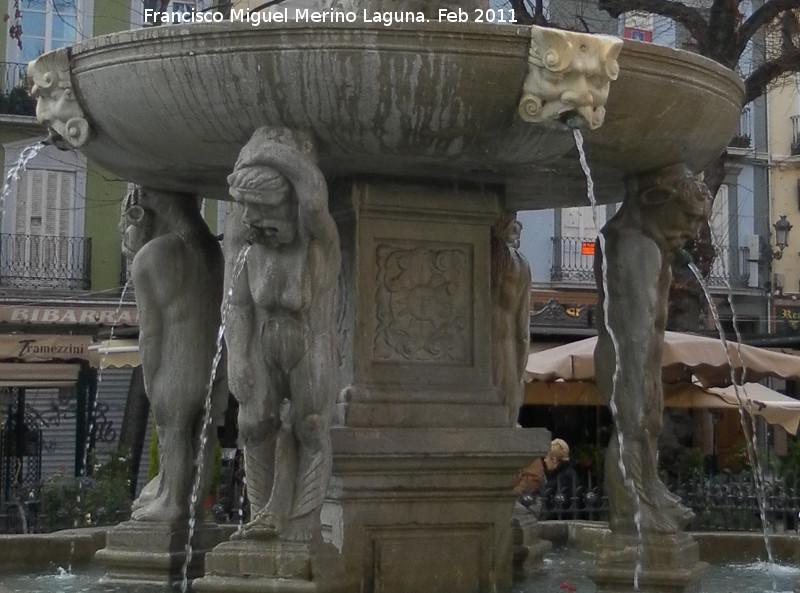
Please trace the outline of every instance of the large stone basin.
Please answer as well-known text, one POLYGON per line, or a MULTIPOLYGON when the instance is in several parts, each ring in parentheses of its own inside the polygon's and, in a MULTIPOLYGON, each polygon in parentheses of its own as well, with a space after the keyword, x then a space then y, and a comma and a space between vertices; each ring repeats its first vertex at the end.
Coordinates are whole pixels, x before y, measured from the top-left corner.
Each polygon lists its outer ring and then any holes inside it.
MULTIPOLYGON (((71 48, 70 68, 76 96, 93 130, 82 151, 124 179, 156 188, 198 191, 210 197, 227 195, 225 180, 241 147, 260 125, 279 125, 310 130, 319 142, 321 168, 331 177, 358 174, 396 175, 505 184, 506 207, 524 209, 586 203, 571 131, 563 124, 536 125, 523 122, 516 112, 528 66, 529 33, 525 26, 438 24, 419 25, 316 25, 294 24, 254 27, 245 23, 160 27, 119 33, 92 39, 71 48)), ((737 126, 744 89, 735 74, 709 60, 687 52, 626 40, 619 59, 620 76, 611 86, 604 125, 586 134, 600 201, 618 201, 621 176, 628 171, 642 171, 682 161, 698 172, 722 151, 737 126)))

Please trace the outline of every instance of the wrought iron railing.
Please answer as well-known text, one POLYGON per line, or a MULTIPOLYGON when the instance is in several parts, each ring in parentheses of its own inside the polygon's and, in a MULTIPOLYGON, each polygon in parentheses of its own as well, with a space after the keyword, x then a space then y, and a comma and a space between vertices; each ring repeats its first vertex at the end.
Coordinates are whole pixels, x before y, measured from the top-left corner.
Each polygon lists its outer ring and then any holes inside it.
POLYGON ((558 282, 594 283, 594 252, 595 238, 563 237, 557 236, 552 238, 553 248, 553 255, 551 271, 551 281, 558 282))
POLYGON ((36 101, 30 93, 27 75, 27 65, 22 63, 0 62, 2 73, 0 96, 0 113, 5 114, 34 116, 35 112, 36 101))
POLYGON ((792 136, 791 155, 800 155, 800 115, 791 116, 792 136))
POLYGON ((738 131, 731 139, 728 146, 742 148, 750 148, 752 141, 752 119, 750 106, 746 106, 742 110, 740 118, 739 127, 738 131))
MULTIPOLYGON (((699 531, 760 531, 763 527, 760 515, 759 491, 750 474, 746 472, 736 475, 724 472, 711 476, 699 474, 691 479, 673 484, 672 489, 695 514, 691 529, 699 531)), ((779 479, 766 479, 763 496, 765 516, 768 529, 797 531, 798 512, 800 512, 800 483, 793 481, 789 482, 779 479)))
POLYGON ((749 278, 749 249, 745 247, 715 246, 716 255, 706 282, 711 286, 716 287, 726 286, 729 282, 732 287, 740 287, 747 286, 749 278))
POLYGON ((45 236, 14 234, 0 234, 0 287, 70 289, 89 289, 91 284, 91 239, 78 237, 45 236))
MULTIPOLYGON (((591 238, 561 237, 553 237, 553 255, 551 271, 551 282, 566 282, 594 284, 594 258, 595 240, 591 238)), ((708 279, 708 285, 715 287, 726 286, 729 281, 733 288, 746 286, 749 279, 749 249, 745 247, 715 246, 716 254, 708 279)))
MULTIPOLYGON (((688 530, 699 531, 761 531, 764 527, 760 517, 759 493, 751 475, 747 472, 738 473, 722 472, 713 475, 696 473, 689 477, 678 477, 668 482, 668 486, 695 515, 688 530)), ((564 487, 559 483, 546 485, 528 508, 537 512, 540 520, 578 519, 591 520, 607 520, 609 511, 608 500, 602 486, 594 485, 590 479, 582 483, 576 482, 564 487)), ((800 507, 800 480, 767 478, 764 490, 765 514, 768 529, 776 531, 798 531, 800 507)))

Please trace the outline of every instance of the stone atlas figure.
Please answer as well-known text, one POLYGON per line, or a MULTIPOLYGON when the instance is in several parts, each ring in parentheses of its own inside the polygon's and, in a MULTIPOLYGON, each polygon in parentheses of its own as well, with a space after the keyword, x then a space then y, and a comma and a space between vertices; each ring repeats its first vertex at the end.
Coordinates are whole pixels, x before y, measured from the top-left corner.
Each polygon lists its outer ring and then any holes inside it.
MULTIPOLYGON (((123 251, 132 260, 132 277, 135 288, 140 330, 139 344, 146 391, 154 418, 159 447, 160 471, 133 503, 133 520, 174 522, 189 517, 191 493, 196 477, 204 410, 220 319, 224 266, 221 248, 203 220, 195 196, 136 189, 124 199, 121 224, 123 251)), ((227 388, 223 373, 219 374, 212 393, 212 430, 223 414, 227 401, 227 388)), ((212 432, 207 441, 200 485, 203 494, 209 484, 215 440, 212 432)))
POLYGON ((523 375, 529 348, 530 289, 531 275, 528 263, 519 250, 522 227, 513 214, 506 214, 492 227, 491 244, 491 273, 494 382, 498 389, 508 410, 510 426, 516 425, 524 393, 523 375))
POLYGON ((598 341, 595 353, 596 382, 606 401, 616 403, 615 434, 611 437, 605 464, 605 481, 609 496, 611 529, 620 533, 637 533, 635 514, 639 513, 641 530, 646 533, 676 533, 691 520, 692 514, 665 486, 658 476, 657 445, 662 423, 663 402, 661 364, 672 259, 678 249, 695 235, 708 205, 708 191, 685 166, 678 165, 627 180, 625 199, 619 211, 603 228, 608 281, 602 279, 602 257, 596 257, 595 269, 599 290, 598 323, 598 341), (625 469, 625 476, 620 468, 620 459, 625 469))
POLYGON ((332 408, 338 388, 338 349, 334 311, 341 258, 337 228, 329 212, 326 182, 313 157, 313 145, 307 137, 291 130, 259 128, 241 151, 228 181, 234 202, 228 208, 225 236, 227 286, 232 284, 232 303, 226 336, 229 353, 229 377, 231 390, 239 402, 239 434, 244 450, 248 493, 254 517, 244 530, 244 537, 276 537, 297 541, 310 541, 319 529, 319 515, 333 464, 329 431, 332 408), (233 266, 246 242, 251 244, 241 275, 232 279, 233 266))

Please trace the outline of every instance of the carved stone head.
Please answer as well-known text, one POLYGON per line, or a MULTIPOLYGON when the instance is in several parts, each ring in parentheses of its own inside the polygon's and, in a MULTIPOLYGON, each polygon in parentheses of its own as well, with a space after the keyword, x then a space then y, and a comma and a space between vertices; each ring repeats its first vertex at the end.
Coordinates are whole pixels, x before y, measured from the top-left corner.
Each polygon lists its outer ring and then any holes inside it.
POLYGON ((119 227, 122 237, 122 251, 126 258, 131 260, 145 244, 153 238, 155 233, 155 218, 152 212, 144 203, 144 191, 137 187, 126 196, 122 203, 119 227))
POLYGON ((637 203, 641 214, 643 230, 663 248, 671 250, 680 248, 688 241, 695 237, 701 223, 707 215, 710 199, 710 194, 705 184, 701 181, 684 165, 679 164, 639 176, 634 198, 637 203))
POLYGON ((520 244, 522 225, 516 218, 515 214, 504 214, 493 226, 491 231, 493 236, 512 247, 518 249, 520 244))
POLYGON ((200 213, 200 204, 194 195, 177 192, 171 192, 140 187, 136 187, 122 202, 119 228, 122 235, 122 247, 124 255, 130 259, 148 242, 158 235, 169 232, 173 232, 184 238, 200 225, 204 225, 200 213))
POLYGON ((248 241, 272 247, 291 243, 297 235, 297 201, 292 187, 282 172, 270 165, 273 161, 270 157, 276 146, 287 144, 304 154, 313 155, 313 144, 309 138, 298 132, 282 128, 263 127, 258 129, 240 152, 232 174, 228 176, 230 194, 242 209, 242 221, 248 229, 248 241))
POLYGON ((562 119, 569 120, 571 126, 597 128, 602 124, 611 81, 616 80, 619 73, 617 58, 624 42, 616 37, 575 33, 533 26, 531 30, 531 42, 529 60, 529 70, 523 86, 523 96, 519 105, 519 114, 524 121, 538 123, 562 119))
POLYGON ((33 82, 31 92, 37 99, 36 116, 39 122, 50 130, 57 140, 56 145, 60 148, 78 148, 86 143, 90 135, 90 127, 75 96, 70 77, 69 55, 66 47, 43 55, 29 64, 28 75, 33 82), (65 147, 64 143, 70 145, 65 147))

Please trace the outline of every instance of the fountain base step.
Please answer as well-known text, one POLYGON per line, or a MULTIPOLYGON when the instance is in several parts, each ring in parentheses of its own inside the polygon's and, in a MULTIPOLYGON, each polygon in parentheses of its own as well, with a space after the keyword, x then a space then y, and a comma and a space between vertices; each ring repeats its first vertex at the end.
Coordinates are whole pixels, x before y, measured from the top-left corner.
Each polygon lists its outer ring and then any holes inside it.
POLYGON ((197 593, 224 593, 234 591, 238 593, 351 593, 358 589, 358 581, 345 577, 341 557, 331 544, 311 544, 278 540, 240 539, 222 543, 206 556, 206 575, 192 583, 192 590, 197 593))
MULTIPOLYGON (((178 527, 173 524, 165 523, 127 521, 108 531, 106 547, 97 552, 95 559, 103 563, 107 570, 100 583, 111 585, 128 585, 162 587, 179 583, 183 578, 183 568, 186 558, 186 547, 188 532, 188 520, 185 526, 178 527)), ((222 528, 212 524, 201 524, 195 529, 192 539, 192 555, 186 576, 191 580, 203 575, 204 555, 223 539, 222 528)))
POLYGON ((325 539, 341 549, 348 574, 356 575, 363 584, 362 593, 475 593, 509 589, 512 584, 513 541, 511 519, 516 496, 512 488, 514 474, 549 447, 550 435, 543 429, 495 428, 415 428, 378 427, 370 428, 337 427, 331 430, 334 453, 333 473, 321 515, 325 539))
POLYGON ((528 573, 542 566, 543 556, 551 550, 553 546, 552 542, 540 538, 540 525, 535 515, 526 509, 522 509, 520 504, 516 506, 512 519, 513 555, 513 565, 515 577, 523 577, 528 573))
POLYGON ((635 589, 634 578, 638 580, 638 590, 642 593, 694 593, 699 591, 699 578, 709 565, 699 560, 699 546, 690 535, 684 533, 656 535, 646 534, 641 538, 635 535, 627 535, 607 533, 598 549, 596 566, 590 571, 590 577, 597 586, 596 593, 627 593, 635 589))

